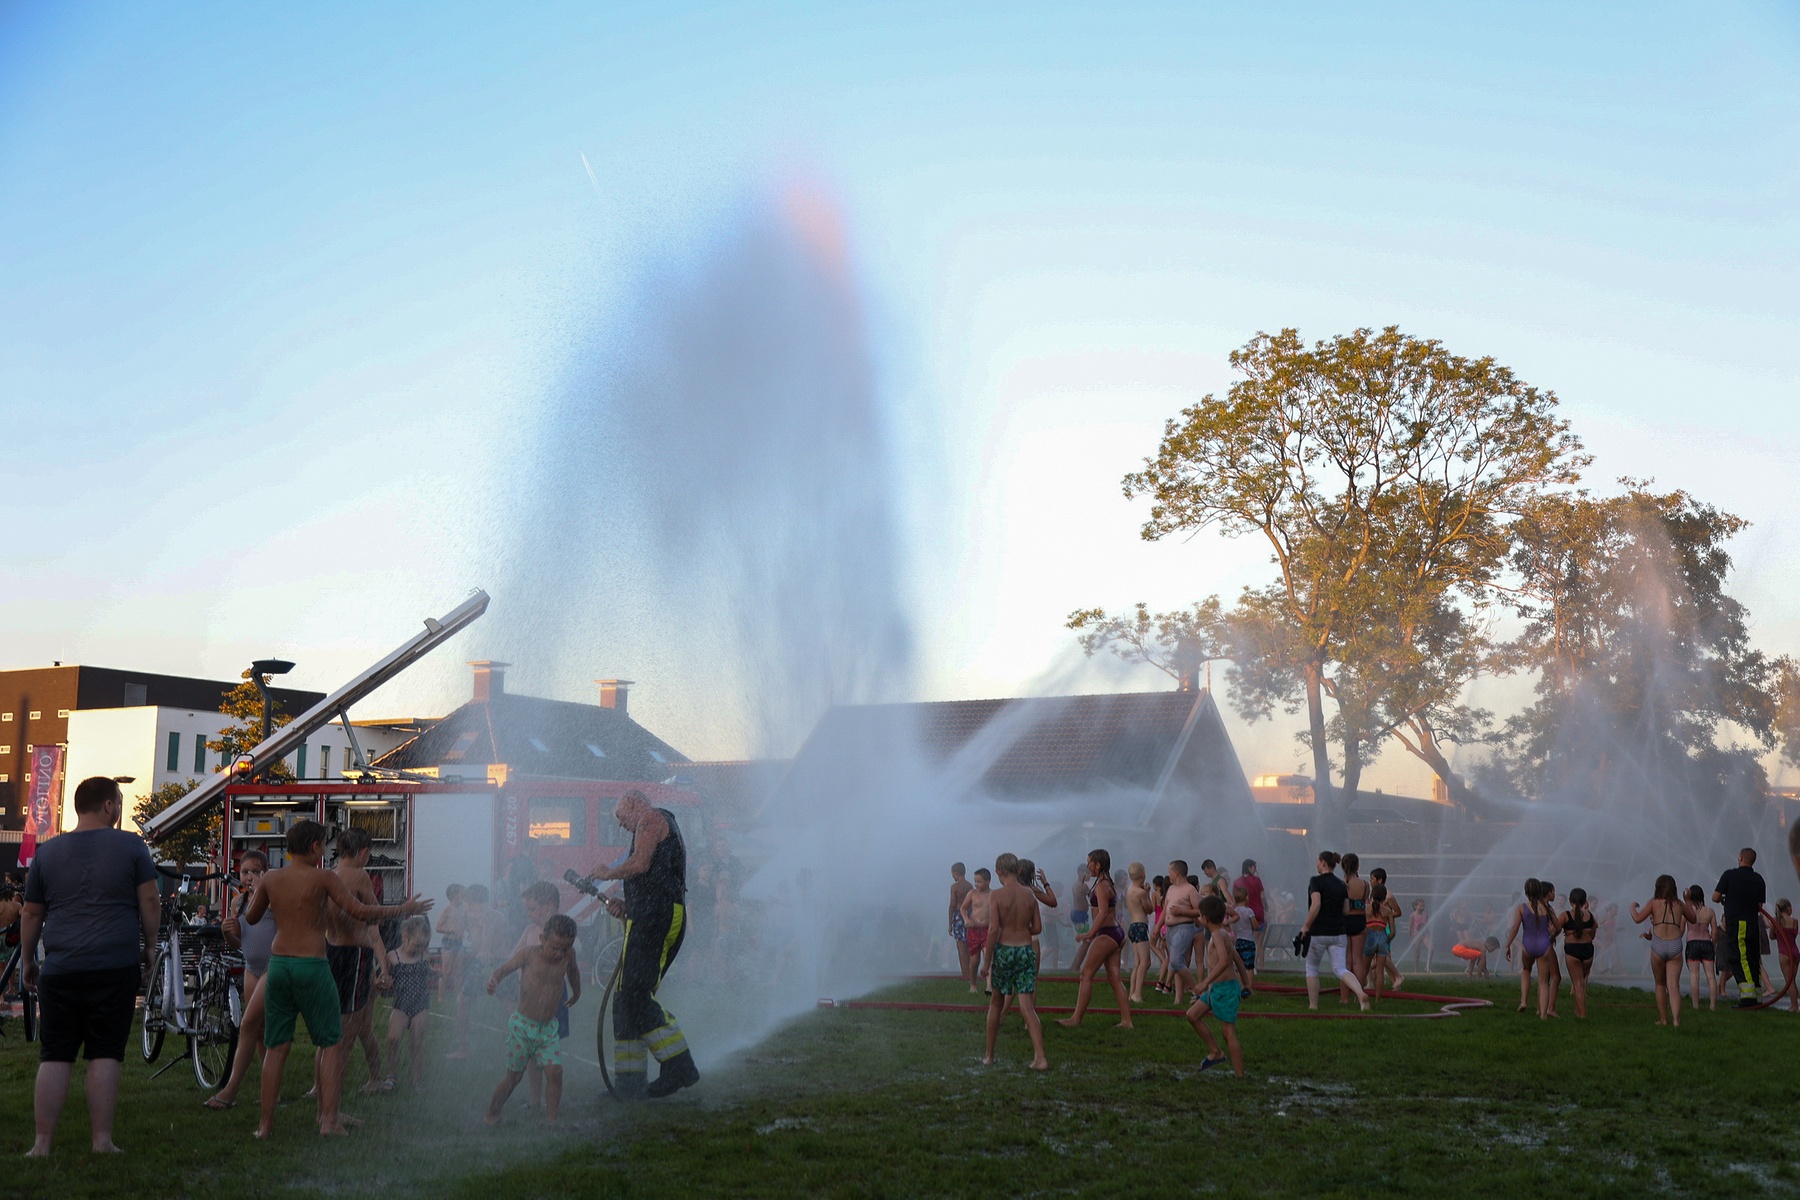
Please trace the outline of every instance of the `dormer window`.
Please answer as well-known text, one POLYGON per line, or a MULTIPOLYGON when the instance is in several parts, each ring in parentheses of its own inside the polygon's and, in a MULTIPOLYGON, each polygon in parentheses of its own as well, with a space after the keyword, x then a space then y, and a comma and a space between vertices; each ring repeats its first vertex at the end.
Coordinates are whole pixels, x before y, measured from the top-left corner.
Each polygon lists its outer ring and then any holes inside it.
POLYGON ((592 756, 598 759, 603 759, 607 756, 599 746, 592 742, 586 742, 585 746, 592 756))
POLYGON ((460 734, 451 748, 444 755, 445 761, 461 761, 477 737, 477 731, 470 730, 460 734))
POLYGON ((549 749, 545 743, 535 736, 526 738, 535 750, 541 753, 548 753, 549 749))

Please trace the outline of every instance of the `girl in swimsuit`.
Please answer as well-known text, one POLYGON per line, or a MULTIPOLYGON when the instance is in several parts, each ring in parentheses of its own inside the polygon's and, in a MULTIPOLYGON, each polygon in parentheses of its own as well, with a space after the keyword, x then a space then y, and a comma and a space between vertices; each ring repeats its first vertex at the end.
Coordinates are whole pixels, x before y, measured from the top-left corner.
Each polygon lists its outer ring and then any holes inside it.
POLYGON ((1547 960, 1553 950, 1553 933, 1559 920, 1543 898, 1543 886, 1537 879, 1528 879, 1525 888, 1525 902, 1516 908, 1505 945, 1505 955, 1507 962, 1512 962, 1512 948, 1515 938, 1521 941, 1523 978, 1520 1011, 1526 1011, 1524 993, 1534 966, 1538 979, 1538 1014, 1541 1020, 1551 1017, 1548 992, 1549 972, 1547 960))
POLYGON ((1420 964, 1420 950, 1423 949, 1425 961, 1424 969, 1428 972, 1432 969, 1433 950, 1429 932, 1429 922, 1424 899, 1414 899, 1412 906, 1412 911, 1408 921, 1409 947, 1414 969, 1418 971, 1420 964))
POLYGON ((1576 1017, 1586 1018, 1587 985, 1594 955, 1594 939, 1599 925, 1588 907, 1588 897, 1584 889, 1578 887, 1571 890, 1568 898, 1569 908, 1562 918, 1563 952, 1572 986, 1576 1017))
POLYGON ((1057 1022, 1065 1028, 1079 1027, 1089 1005, 1095 977, 1103 968, 1117 1001, 1121 1028, 1133 1028, 1129 998, 1120 976, 1119 966, 1121 950, 1126 940, 1126 934, 1116 915, 1117 894, 1110 876, 1110 855, 1105 849, 1097 849, 1089 855, 1088 868, 1094 882, 1088 898, 1094 927, 1077 939, 1087 944, 1074 1014, 1057 1022))
MULTIPOLYGON (((1555 944, 1560 934, 1560 921, 1553 921, 1550 932, 1551 946, 1547 954, 1550 980, 1548 1014, 1552 1019, 1557 1017, 1556 1005, 1559 998, 1562 972, 1555 944)), ((1554 907, 1557 896, 1553 883, 1540 880, 1540 895, 1545 909, 1554 915, 1554 907)))
POLYGON ((1800 969, 1800 948, 1797 944, 1797 930, 1800 924, 1794 916, 1790 900, 1783 898, 1777 902, 1775 912, 1768 922, 1771 935, 1776 942, 1784 978, 1782 989, 1764 1003, 1772 1006, 1784 996, 1790 997, 1790 1012, 1800 1012, 1800 990, 1796 986, 1796 974, 1800 969))
POLYGON ((1705 891, 1698 885, 1691 885, 1687 893, 1688 907, 1691 917, 1686 933, 1685 957, 1690 977, 1690 992, 1694 1008, 1697 1012, 1701 981, 1706 981, 1710 1009, 1716 1010, 1718 987, 1715 938, 1716 916, 1705 901, 1705 891))
MULTIPOLYGON (((1370 885, 1358 875, 1359 859, 1356 853, 1345 853, 1340 860, 1343 871, 1346 894, 1344 925, 1346 940, 1346 951, 1349 967, 1359 981, 1364 980, 1368 973, 1365 946, 1370 885)), ((1340 1002, 1347 1003, 1350 998, 1349 988, 1340 982, 1340 1002)))
POLYGON ((1650 922, 1651 964, 1659 1018, 1657 1024, 1679 1026, 1680 1002, 1680 976, 1685 942, 1683 934, 1689 919, 1685 903, 1680 899, 1674 877, 1664 874, 1657 877, 1653 899, 1644 906, 1631 904, 1631 918, 1636 923, 1650 922))
MULTIPOLYGON (((1377 887, 1385 893, 1385 899, 1380 902, 1380 910, 1385 919, 1388 944, 1387 957, 1383 965, 1384 972, 1389 977, 1391 990, 1398 991, 1403 987, 1404 977, 1398 968, 1396 960, 1399 956, 1395 952, 1399 929, 1399 920, 1403 912, 1402 906, 1389 888, 1386 870, 1378 867, 1372 870, 1369 877, 1372 893, 1377 887)), ((1365 979, 1365 990, 1370 985, 1370 980, 1365 979)), ((1370 950, 1369 957, 1373 960, 1374 954, 1370 950)), ((1374 923, 1372 914, 1370 924, 1374 923)))
POLYGON ((1171 974, 1163 915, 1165 897, 1169 884, 1167 876, 1154 876, 1152 889, 1153 911, 1151 926, 1151 948, 1158 964, 1158 979, 1153 986, 1155 991, 1166 994, 1170 991, 1169 978, 1171 974))

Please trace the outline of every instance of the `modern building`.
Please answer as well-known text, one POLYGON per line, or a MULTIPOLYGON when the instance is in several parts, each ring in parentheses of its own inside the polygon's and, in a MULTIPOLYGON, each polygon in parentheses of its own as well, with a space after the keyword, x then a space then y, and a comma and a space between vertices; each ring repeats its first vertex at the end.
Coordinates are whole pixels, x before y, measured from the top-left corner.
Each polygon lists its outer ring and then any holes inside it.
POLYGON ((376 765, 449 781, 490 781, 503 784, 510 778, 546 778, 660 782, 670 779, 689 759, 627 715, 630 680, 600 679, 597 705, 510 694, 504 687, 506 663, 483 660, 470 663, 474 673, 471 700, 379 758, 376 765))
MULTIPOLYGON (((223 681, 57 663, 47 668, 0 671, 0 828, 15 835, 24 825, 23 801, 30 781, 27 755, 38 745, 64 748, 64 795, 52 798, 66 828, 74 823, 72 807, 64 802, 74 783, 93 774, 131 778, 125 789, 128 802, 167 783, 197 779, 224 766, 219 753, 206 747, 228 722, 220 710, 224 699, 242 680, 223 681)), ((325 728, 286 761, 298 775, 324 778, 350 764, 349 740, 339 725, 325 728)), ((417 732, 419 721, 354 722, 358 739, 369 756, 387 752, 417 732)), ((323 693, 284 688, 270 689, 285 715, 296 715, 324 699, 323 693)))

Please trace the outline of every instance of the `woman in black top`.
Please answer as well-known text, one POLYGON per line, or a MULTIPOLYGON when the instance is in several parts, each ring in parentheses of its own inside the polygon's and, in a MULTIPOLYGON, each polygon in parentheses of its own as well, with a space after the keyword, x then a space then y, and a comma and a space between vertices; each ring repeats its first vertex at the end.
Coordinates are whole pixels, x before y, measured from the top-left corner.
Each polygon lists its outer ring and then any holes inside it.
POLYGON ((1563 951, 1571 983, 1576 1017, 1585 1019, 1588 976, 1592 966, 1598 924, 1588 907, 1588 897, 1584 889, 1576 887, 1568 895, 1569 907, 1562 920, 1563 951))
POLYGON ((1317 861, 1318 873, 1308 883, 1308 911, 1300 932, 1310 940, 1306 954, 1305 971, 1309 1008, 1317 1010, 1320 990, 1319 964, 1329 957, 1332 972, 1346 989, 1355 994, 1362 1009, 1366 1011, 1370 1005, 1360 982, 1350 970, 1346 960, 1345 916, 1348 900, 1344 883, 1334 873, 1340 858, 1335 852, 1321 852, 1317 861))

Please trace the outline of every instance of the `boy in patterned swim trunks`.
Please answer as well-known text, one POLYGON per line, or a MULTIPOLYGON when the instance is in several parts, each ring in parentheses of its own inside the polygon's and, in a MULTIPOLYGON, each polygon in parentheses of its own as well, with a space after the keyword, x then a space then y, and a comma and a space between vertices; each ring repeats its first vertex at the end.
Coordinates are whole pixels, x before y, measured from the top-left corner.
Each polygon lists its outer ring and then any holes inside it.
POLYGON ((949 900, 949 932, 956 944, 961 976, 966 982, 970 982, 970 955, 965 936, 965 923, 961 911, 962 903, 973 886, 965 879, 965 863, 957 862, 951 865, 952 882, 949 900))
POLYGON ((1035 1011, 1035 984, 1037 957, 1030 943, 1043 930, 1036 896, 1019 881, 1019 859, 1009 852, 998 856, 995 869, 1002 886, 990 896, 989 919, 994 944, 992 956, 992 987, 987 1016, 985 1066, 992 1063, 1001 1020, 1008 997, 1016 997, 1033 1046, 1032 1070, 1047 1070, 1041 1023, 1035 1011))
POLYGON ((501 981, 516 970, 520 972, 519 999, 507 1026, 507 1073, 492 1095, 485 1119, 489 1125, 498 1125, 504 1104, 525 1075, 529 1063, 541 1067, 544 1076, 546 1120, 553 1124, 558 1116, 562 1086, 562 1058, 556 1013, 566 988, 570 1007, 579 1000, 581 988, 580 973, 573 947, 577 932, 573 919, 559 912, 544 923, 539 944, 521 948, 487 979, 487 993, 493 995, 501 981))
POLYGON ((1200 899, 1199 910, 1201 923, 1210 935, 1204 955, 1205 970, 1196 988, 1197 998, 1186 1013, 1187 1019, 1206 1044, 1207 1052, 1200 1067, 1204 1071, 1227 1060, 1202 1021, 1209 1013, 1219 1020, 1234 1073, 1239 1077, 1244 1076, 1243 1059, 1235 1028, 1241 998, 1252 981, 1230 937, 1225 935, 1226 906, 1218 896, 1210 894, 1200 899))

